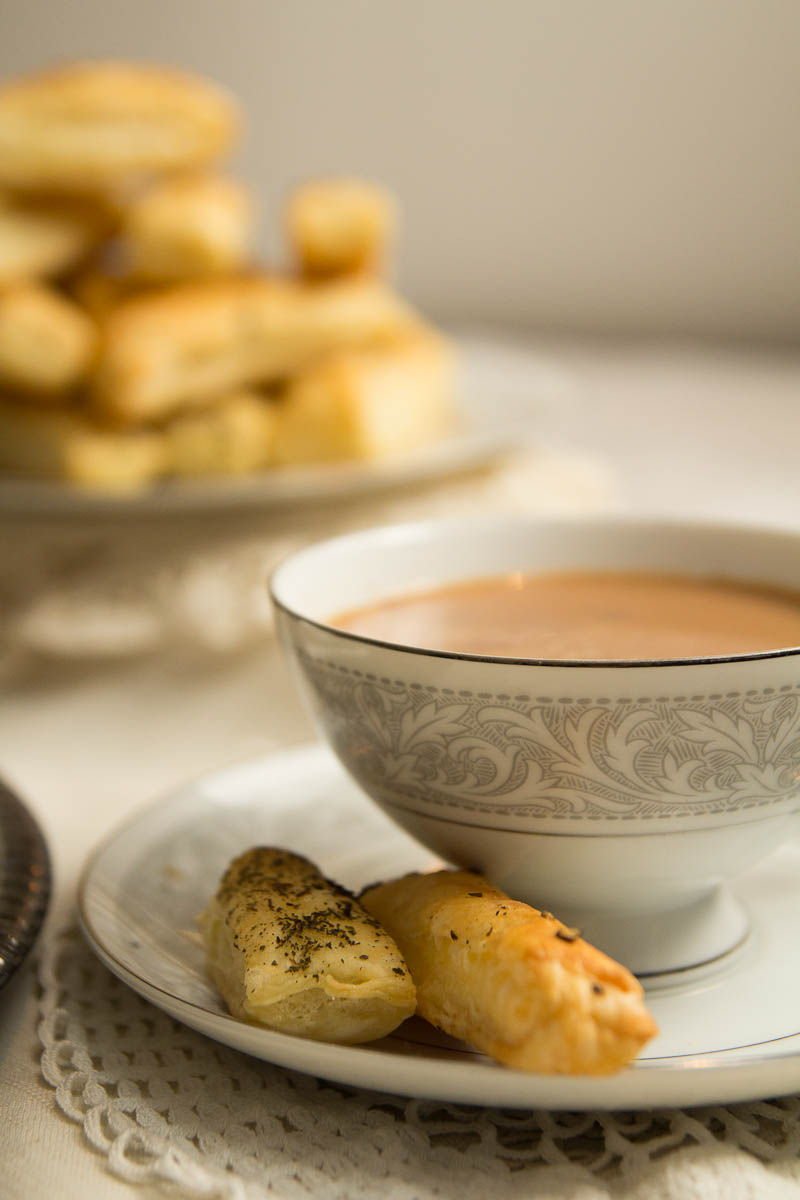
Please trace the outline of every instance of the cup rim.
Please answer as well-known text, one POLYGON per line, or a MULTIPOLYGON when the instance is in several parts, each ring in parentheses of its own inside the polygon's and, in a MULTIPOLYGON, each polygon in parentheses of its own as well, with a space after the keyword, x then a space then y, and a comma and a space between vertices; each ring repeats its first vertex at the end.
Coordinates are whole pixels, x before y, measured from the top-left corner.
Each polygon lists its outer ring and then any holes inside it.
MULTIPOLYGON (((337 543, 344 544, 379 534, 396 538, 439 528, 475 527, 475 518, 435 518, 370 527, 321 539, 292 552, 271 571, 268 580, 268 592, 274 608, 295 620, 343 640, 423 657, 456 661, 526 667, 609 669, 628 669, 732 664, 800 656, 800 645, 769 650, 727 655, 662 659, 556 659, 493 655, 440 650, 377 638, 342 629, 304 614, 277 596, 281 574, 300 556, 337 543)), ((565 515, 552 517, 510 513, 478 518, 481 524, 504 523, 574 527, 589 526, 700 532, 710 533, 779 536, 800 541, 800 535, 790 528, 758 524, 622 514, 565 515)))

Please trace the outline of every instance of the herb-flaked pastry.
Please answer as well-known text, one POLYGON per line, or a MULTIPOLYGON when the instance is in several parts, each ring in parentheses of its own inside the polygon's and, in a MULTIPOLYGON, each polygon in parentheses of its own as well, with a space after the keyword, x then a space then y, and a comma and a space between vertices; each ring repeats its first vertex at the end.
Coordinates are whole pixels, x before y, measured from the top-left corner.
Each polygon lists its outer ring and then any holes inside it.
POLYGON ((233 1015, 287 1033, 330 1042, 357 1043, 384 1037, 415 1011, 415 990, 408 969, 394 941, 346 890, 325 879, 309 860, 285 850, 257 847, 234 859, 224 874, 217 893, 201 919, 210 974, 233 1015))
POLYGON ((508 1066, 539 1073, 610 1074, 628 1064, 658 1029, 644 1006, 641 986, 629 971, 596 949, 551 915, 511 899, 480 876, 467 871, 443 871, 425 875, 413 875, 368 889, 360 898, 365 908, 392 934, 407 961, 417 988, 418 1013, 445 1032, 467 1042, 508 1066))

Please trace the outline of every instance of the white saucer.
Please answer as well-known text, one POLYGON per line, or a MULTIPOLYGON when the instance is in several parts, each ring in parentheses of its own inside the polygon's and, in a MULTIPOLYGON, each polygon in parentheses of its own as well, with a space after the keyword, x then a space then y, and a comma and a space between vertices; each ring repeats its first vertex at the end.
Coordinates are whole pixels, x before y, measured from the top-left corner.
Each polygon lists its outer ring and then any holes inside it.
POLYGON ((134 989, 184 1023, 217 1040, 268 1061, 347 1084, 413 1096, 508 1107, 558 1109, 630 1109, 732 1102, 800 1091, 800 948, 795 927, 800 891, 800 847, 790 844, 739 882, 735 890, 750 917, 750 933, 739 948, 707 969, 661 979, 648 998, 662 1032, 634 1067, 611 1079, 528 1075, 502 1068, 414 1019, 377 1044, 355 1047, 325 1045, 260 1029, 229 1017, 206 977, 195 922, 227 861, 238 851, 258 843, 284 845, 309 855, 330 875, 353 889, 376 879, 434 865, 432 857, 377 810, 347 778, 326 748, 311 746, 277 754, 203 777, 129 821, 96 851, 84 872, 78 901, 86 937, 108 967, 134 989))

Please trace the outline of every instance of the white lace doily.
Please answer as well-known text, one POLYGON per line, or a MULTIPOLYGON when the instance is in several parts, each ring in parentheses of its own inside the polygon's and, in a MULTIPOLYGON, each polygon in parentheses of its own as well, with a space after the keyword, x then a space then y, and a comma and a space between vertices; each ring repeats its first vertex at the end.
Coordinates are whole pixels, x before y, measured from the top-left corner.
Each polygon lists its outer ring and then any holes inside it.
POLYGON ((399 1098, 335 1086, 245 1057, 179 1025, 116 980, 91 953, 74 927, 46 939, 40 960, 42 1070, 64 1115, 82 1126, 90 1146, 106 1157, 109 1170, 127 1182, 171 1185, 181 1196, 218 1200, 364 1200, 382 1195, 395 1200, 530 1200, 602 1200, 611 1196, 626 1200, 796 1200, 800 1193, 800 1098, 698 1110, 621 1114, 516 1113, 399 1098))

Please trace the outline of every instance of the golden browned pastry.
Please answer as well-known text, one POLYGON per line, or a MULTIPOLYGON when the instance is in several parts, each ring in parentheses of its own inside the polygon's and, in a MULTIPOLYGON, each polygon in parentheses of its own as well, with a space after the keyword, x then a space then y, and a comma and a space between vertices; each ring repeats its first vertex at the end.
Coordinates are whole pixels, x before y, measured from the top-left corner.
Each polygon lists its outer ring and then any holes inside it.
POLYGON ((130 274, 136 279, 155 283, 175 282, 213 277, 242 270, 250 256, 254 221, 252 200, 249 192, 243 185, 222 176, 195 174, 168 178, 156 182, 128 206, 122 228, 130 274))
POLYGON ((618 1071, 633 1059, 658 1030, 644 1005, 642 987, 629 971, 593 947, 550 914, 512 900, 479 875, 465 871, 442 871, 427 875, 413 875, 368 889, 360 898, 363 905, 395 938, 408 964, 417 988, 418 1013, 448 1034, 468 1042, 508 1066, 532 1072, 602 1075, 618 1071))
POLYGON ((79 407, 31 408, 30 397, 6 396, 0 399, 0 468, 88 487, 128 490, 146 485, 162 477, 186 477, 241 476, 256 472, 271 464, 274 456, 275 403, 261 394, 241 392, 215 397, 208 407, 176 416, 159 428, 116 430, 100 426, 79 407))
POLYGON ((236 858, 225 872, 216 895, 201 918, 209 972, 233 1015, 288 1033, 330 1042, 357 1043, 384 1037, 415 1011, 415 990, 404 961, 391 938, 344 889, 325 879, 309 860, 285 850, 257 847, 236 858))
POLYGON ((203 79, 166 68, 118 61, 88 61, 69 64, 13 81, 0 88, 0 183, 20 188, 89 193, 116 188, 129 181, 155 173, 193 168, 213 161, 229 149, 238 129, 238 112, 232 99, 215 85, 203 79))
POLYGON ((270 465, 273 459, 276 419, 274 402, 256 393, 244 391, 217 399, 206 409, 179 414, 164 427, 165 451, 168 472, 180 476, 246 475, 270 465))
POLYGON ((107 321, 94 384, 95 408, 104 419, 126 424, 162 419, 184 407, 203 404, 211 397, 235 389, 278 380, 302 369, 324 353, 343 347, 368 344, 397 333, 412 322, 411 312, 399 298, 379 283, 359 280, 316 285, 278 278, 253 277, 180 286, 131 300, 112 310, 107 321))
POLYGON ((354 179, 313 180, 296 189, 289 200, 286 217, 288 236, 303 273, 311 278, 323 278, 379 271, 385 261, 396 224, 395 206, 391 196, 382 188, 374 184, 354 179))
POLYGON ((303 464, 349 460, 376 460, 412 450, 437 438, 446 430, 452 419, 454 392, 454 357, 448 344, 441 338, 426 331, 415 331, 384 346, 340 351, 321 359, 291 381, 280 407, 275 443, 276 463, 303 464))
POLYGON ((66 287, 69 294, 97 323, 102 323, 117 305, 130 296, 130 290, 127 286, 127 282, 116 275, 93 266, 76 274, 67 281, 66 287))
POLYGON ((92 250, 103 230, 102 220, 90 208, 16 198, 0 191, 0 285, 27 279, 56 276, 74 267, 92 250))
POLYGON ((93 321, 76 305, 50 288, 40 284, 30 283, 16 285, 0 291, 0 384, 5 387, 48 395, 64 393, 74 388, 88 373, 96 349, 97 330, 93 321))
POLYGON ((162 474, 165 468, 163 439, 160 434, 148 431, 120 433, 99 428, 80 412, 67 409, 39 409, 27 404, 4 399, 0 403, 0 468, 25 475, 69 482, 83 487, 124 491, 140 488, 162 474))

